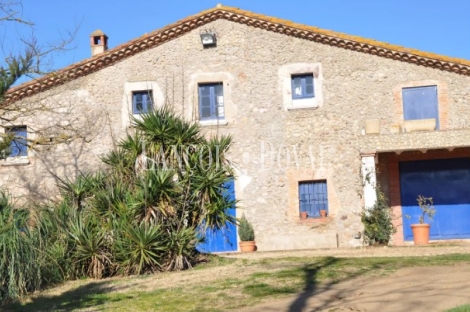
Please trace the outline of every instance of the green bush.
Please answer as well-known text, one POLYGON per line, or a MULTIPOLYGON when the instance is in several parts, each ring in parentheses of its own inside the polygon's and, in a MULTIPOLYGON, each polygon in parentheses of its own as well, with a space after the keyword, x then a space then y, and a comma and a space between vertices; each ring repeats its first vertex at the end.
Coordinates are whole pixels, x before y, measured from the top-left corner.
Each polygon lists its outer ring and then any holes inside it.
POLYGON ((39 289, 42 283, 41 274, 41 266, 39 244, 39 237, 37 231, 28 224, 30 218, 28 210, 14 208, 9 194, 4 191, 0 191, 0 294, 0 302, 16 300, 28 293, 39 289))
POLYGON ((365 242, 371 245, 387 245, 391 238, 391 236, 397 231, 393 224, 393 215, 392 210, 389 206, 387 200, 384 195, 380 190, 377 190, 377 201, 373 207, 366 209, 365 207, 361 213, 361 220, 364 225, 364 230, 365 242))
MULTIPOLYGON (((103 278, 119 274, 141 274, 190 268, 197 260, 196 245, 204 238, 197 234, 209 228, 216 229, 236 220, 227 212, 235 203, 226 194, 224 185, 234 174, 231 165, 225 156, 232 142, 231 136, 219 136, 207 138, 202 134, 198 123, 186 121, 165 107, 145 115, 141 120, 135 120, 135 134, 118 143, 118 148, 101 159, 108 165, 108 171, 80 175, 74 179, 62 179, 59 185, 62 200, 55 205, 32 209, 36 212, 34 218, 25 210, 14 209, 5 193, 0 195, 0 300, 15 300, 43 286, 81 277, 103 278)), ((249 224, 243 227, 248 236, 254 238, 253 230, 249 224)))
POLYGON ((253 228, 250 222, 246 219, 245 215, 243 215, 241 219, 240 219, 238 232, 241 241, 253 241, 255 240, 255 236, 253 228))

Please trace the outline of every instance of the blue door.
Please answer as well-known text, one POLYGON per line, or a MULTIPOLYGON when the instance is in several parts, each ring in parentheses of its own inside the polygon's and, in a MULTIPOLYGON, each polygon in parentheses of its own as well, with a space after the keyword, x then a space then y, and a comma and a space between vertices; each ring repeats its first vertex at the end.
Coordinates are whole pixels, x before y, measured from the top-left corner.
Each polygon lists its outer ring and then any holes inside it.
POLYGON ((458 158, 456 159, 450 159, 419 161, 401 162, 399 166, 400 170, 400 187, 403 218, 403 227, 405 240, 412 240, 413 238, 410 225, 418 222, 421 211, 416 200, 419 194, 427 197, 432 197, 436 211, 433 221, 424 220, 431 225, 430 234, 431 239, 437 240, 442 239, 457 239, 470 238, 470 158, 458 158), (407 214, 411 218, 406 218, 407 214))
MULTIPOLYGON (((207 253, 216 252, 226 252, 237 251, 237 230, 235 225, 227 222, 225 227, 218 230, 211 229, 207 229, 205 233, 205 241, 197 246, 197 250, 201 252, 207 253)), ((224 194, 234 201, 235 197, 234 180, 232 180, 224 184, 226 194, 224 194)), ((233 208, 228 209, 227 213, 232 216, 236 217, 235 207, 231 207, 233 208)))

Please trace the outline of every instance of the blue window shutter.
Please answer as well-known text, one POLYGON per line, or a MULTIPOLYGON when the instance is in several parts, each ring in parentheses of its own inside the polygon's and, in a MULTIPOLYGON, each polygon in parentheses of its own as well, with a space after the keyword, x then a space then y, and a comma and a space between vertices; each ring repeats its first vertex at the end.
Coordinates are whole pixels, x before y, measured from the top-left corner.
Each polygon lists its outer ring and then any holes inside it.
POLYGON ((314 84, 313 75, 309 75, 304 78, 305 83, 305 96, 308 97, 314 97, 314 84))
POLYGON ((438 109, 437 86, 426 86, 424 87, 408 88, 404 88, 402 91, 403 104, 404 120, 412 120, 425 119, 436 118, 436 128, 439 129, 439 116, 438 109))
POLYGON ((200 86, 199 87, 199 101, 200 119, 203 120, 211 119, 212 113, 212 108, 213 102, 211 94, 213 93, 213 88, 210 87, 212 86, 206 85, 202 85, 200 86))
POLYGON ((199 101, 199 114, 200 120, 223 119, 225 115, 224 109, 224 105, 223 86, 220 82, 216 84, 209 84, 199 85, 199 95, 198 93, 199 101))
POLYGON ((299 198, 300 204, 299 202, 300 207, 300 211, 303 212, 307 211, 308 195, 307 188, 307 184, 303 183, 302 183, 300 184, 299 185, 299 198))
POLYGON ((302 78, 299 76, 293 76, 292 79, 292 88, 291 92, 292 94, 292 98, 295 99, 302 98, 303 91, 302 82, 302 78))
POLYGON ((132 105, 133 103, 133 114, 140 114, 142 109, 142 97, 141 93, 135 92, 133 94, 132 105))
POLYGON ((144 112, 147 113, 151 112, 153 109, 153 105, 152 92, 150 91, 143 94, 143 102, 144 112))
POLYGON ((152 91, 148 90, 146 91, 139 91, 133 92, 132 97, 132 108, 133 114, 142 114, 149 113, 152 109, 153 111, 153 102, 152 91))
POLYGON ((27 128, 25 127, 15 127, 9 129, 9 132, 13 133, 15 137, 10 144, 10 150, 9 157, 26 156, 27 156, 27 128))
POLYGON ((304 75, 298 75, 292 76, 291 81, 291 87, 292 99, 295 99, 310 98, 314 97, 314 83, 313 74, 306 74, 304 75))
POLYGON ((309 217, 320 217, 320 210, 328 210, 327 181, 315 181, 311 182, 299 182, 299 208, 301 212, 306 211, 309 217))

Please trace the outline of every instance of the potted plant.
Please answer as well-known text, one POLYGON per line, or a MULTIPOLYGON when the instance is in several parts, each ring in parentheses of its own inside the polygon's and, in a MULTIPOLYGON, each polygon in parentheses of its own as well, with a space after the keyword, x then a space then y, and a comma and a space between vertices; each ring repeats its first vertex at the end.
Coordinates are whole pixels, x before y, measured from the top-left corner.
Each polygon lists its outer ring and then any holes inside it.
POLYGON ((300 214, 300 218, 303 219, 307 219, 308 217, 308 215, 306 211, 301 211, 300 214))
POLYGON ((411 224, 413 235, 415 245, 423 245, 429 243, 430 231, 430 224, 424 223, 426 215, 430 221, 436 212, 435 207, 434 209, 433 201, 432 197, 426 197, 419 195, 417 199, 419 207, 421 208, 422 212, 421 216, 419 218, 419 224, 411 224))
POLYGON ((243 214, 242 218, 240 219, 238 232, 240 240, 240 244, 239 242, 241 252, 253 252, 256 250, 255 237, 254 231, 252 226, 250 222, 246 219, 245 215, 243 214))
POLYGON ((320 210, 320 214, 321 218, 326 218, 327 214, 327 211, 325 210, 320 210))

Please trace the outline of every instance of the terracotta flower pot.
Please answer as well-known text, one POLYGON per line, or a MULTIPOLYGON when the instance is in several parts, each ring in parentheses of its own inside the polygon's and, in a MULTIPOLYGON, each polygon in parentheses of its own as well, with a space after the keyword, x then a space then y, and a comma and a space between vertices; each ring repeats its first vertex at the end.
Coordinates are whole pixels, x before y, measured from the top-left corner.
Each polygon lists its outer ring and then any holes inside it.
POLYGON ((327 212, 326 210, 320 210, 320 214, 321 218, 326 218, 327 212))
POLYGON ((430 225, 428 224, 412 224, 411 226, 413 234, 414 242, 415 245, 422 245, 429 244, 430 230, 430 225))
POLYGON ((308 215, 307 212, 300 212, 300 218, 303 219, 307 219, 308 215))
POLYGON ((239 244, 241 252, 252 252, 256 251, 256 245, 255 241, 240 241, 239 244))

